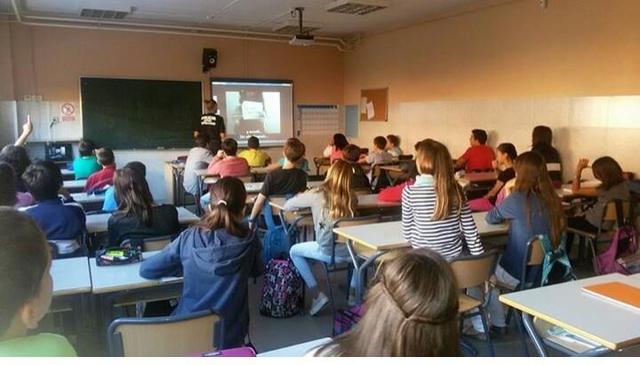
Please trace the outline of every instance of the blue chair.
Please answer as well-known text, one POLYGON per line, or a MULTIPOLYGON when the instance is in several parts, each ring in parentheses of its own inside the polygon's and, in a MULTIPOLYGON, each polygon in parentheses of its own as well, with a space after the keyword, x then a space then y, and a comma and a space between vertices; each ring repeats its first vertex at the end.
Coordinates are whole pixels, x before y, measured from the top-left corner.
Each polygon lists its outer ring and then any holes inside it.
POLYGON ((135 356, 154 357, 185 356, 220 349, 222 341, 223 318, 210 310, 205 310, 184 315, 146 318, 120 318, 113 321, 108 327, 107 334, 109 352, 110 356, 135 356))

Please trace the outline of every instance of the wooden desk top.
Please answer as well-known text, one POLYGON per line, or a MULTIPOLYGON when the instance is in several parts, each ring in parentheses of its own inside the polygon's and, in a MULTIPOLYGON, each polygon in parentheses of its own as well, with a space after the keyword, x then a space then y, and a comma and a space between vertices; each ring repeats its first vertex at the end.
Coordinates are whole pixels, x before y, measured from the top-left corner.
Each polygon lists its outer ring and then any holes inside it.
POLYGON ((462 177, 472 183, 491 182, 497 180, 497 173, 495 172, 479 172, 475 173, 467 173, 462 177))

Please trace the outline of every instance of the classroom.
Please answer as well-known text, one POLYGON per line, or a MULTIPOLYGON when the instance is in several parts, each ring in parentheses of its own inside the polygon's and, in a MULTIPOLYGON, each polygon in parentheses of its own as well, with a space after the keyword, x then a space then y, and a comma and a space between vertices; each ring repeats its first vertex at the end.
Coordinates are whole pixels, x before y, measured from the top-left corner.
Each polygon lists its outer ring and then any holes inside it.
POLYGON ((640 41, 639 0, 115 0, 67 1, 43 0, 0 0, 0 253, 0 357, 109 357, 119 362, 128 357, 226 357, 295 359, 299 357, 398 357, 531 358, 602 357, 606 360, 640 355, 640 253, 638 249, 640 181, 640 41))

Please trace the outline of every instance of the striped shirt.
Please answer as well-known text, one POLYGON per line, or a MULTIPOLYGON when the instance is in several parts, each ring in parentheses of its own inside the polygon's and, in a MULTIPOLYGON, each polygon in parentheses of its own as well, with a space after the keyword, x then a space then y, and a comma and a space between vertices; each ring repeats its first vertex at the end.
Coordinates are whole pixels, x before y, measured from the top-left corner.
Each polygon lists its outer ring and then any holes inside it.
POLYGON ((402 223, 403 237, 415 248, 428 248, 437 252, 450 261, 462 253, 465 242, 471 255, 478 255, 484 252, 480 239, 479 233, 468 205, 464 203, 460 216, 455 209, 446 219, 437 221, 432 219, 437 199, 433 179, 430 175, 422 175, 417 177, 415 185, 405 187, 402 193, 402 223))

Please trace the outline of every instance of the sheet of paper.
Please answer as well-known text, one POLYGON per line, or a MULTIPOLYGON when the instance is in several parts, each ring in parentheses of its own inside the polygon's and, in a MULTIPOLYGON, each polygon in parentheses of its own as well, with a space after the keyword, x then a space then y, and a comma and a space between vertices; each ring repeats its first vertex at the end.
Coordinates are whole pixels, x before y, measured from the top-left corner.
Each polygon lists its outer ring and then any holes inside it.
POLYGON ((362 97, 361 100, 360 106, 360 110, 365 111, 367 107, 367 103, 368 101, 366 97, 362 97))
POLYGON ((374 106, 373 102, 368 102, 366 106, 367 115, 367 119, 371 120, 372 119, 375 117, 374 106))

